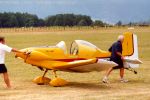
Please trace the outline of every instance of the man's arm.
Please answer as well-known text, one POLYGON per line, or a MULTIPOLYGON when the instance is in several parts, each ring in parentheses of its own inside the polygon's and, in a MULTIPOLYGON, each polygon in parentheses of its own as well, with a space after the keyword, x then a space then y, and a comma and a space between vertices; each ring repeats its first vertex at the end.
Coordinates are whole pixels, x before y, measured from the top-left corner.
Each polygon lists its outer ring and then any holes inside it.
POLYGON ((110 52, 112 52, 112 46, 107 50, 110 52))
POLYGON ((18 52, 22 53, 22 52, 14 48, 13 47, 11 51, 14 52, 18 52))
POLYGON ((116 54, 121 57, 122 60, 124 60, 124 58, 121 52, 122 52, 122 45, 118 44, 116 46, 116 54))
POLYGON ((120 56, 123 61, 124 59, 123 55, 119 52, 115 52, 118 53, 116 54, 120 56))

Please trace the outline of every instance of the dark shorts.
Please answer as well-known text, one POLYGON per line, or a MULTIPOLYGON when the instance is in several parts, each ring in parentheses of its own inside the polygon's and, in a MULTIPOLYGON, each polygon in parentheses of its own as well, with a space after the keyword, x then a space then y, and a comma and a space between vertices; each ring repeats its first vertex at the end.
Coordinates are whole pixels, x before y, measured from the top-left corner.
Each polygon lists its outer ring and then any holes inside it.
POLYGON ((120 69, 124 67, 122 66, 117 66, 113 67, 113 69, 120 69))
POLYGON ((119 65, 114 67, 113 68, 113 69, 117 69, 124 68, 123 63, 124 62, 120 59, 116 60, 113 61, 119 65))
POLYGON ((4 73, 7 72, 7 68, 6 68, 5 64, 0 64, 0 73, 4 73))

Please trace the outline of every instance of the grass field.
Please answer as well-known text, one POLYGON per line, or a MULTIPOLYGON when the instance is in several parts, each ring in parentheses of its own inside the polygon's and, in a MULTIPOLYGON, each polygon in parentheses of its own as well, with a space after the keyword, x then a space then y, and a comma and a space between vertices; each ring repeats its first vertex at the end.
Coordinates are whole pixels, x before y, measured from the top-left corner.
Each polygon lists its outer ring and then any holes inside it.
MULTIPOLYGON (((0 81, 0 100, 127 100, 125 99, 132 100, 150 100, 150 52, 149 54, 150 48, 150 44, 149 40, 150 36, 150 27, 135 27, 135 29, 129 30, 125 27, 126 28, 107 28, 89 29, 83 28, 85 29, 77 29, 55 30, 47 30, 41 29, 41 31, 37 30, 31 31, 13 31, 10 29, 4 31, 0 31, 0 35, 6 37, 7 43, 9 46, 14 47, 20 49, 33 46, 54 45, 63 39, 65 41, 68 47, 68 51, 72 41, 78 39, 86 40, 94 44, 103 50, 107 50, 109 47, 116 39, 119 34, 124 32, 129 31, 136 33, 138 37, 139 47, 139 56, 143 63, 137 70, 138 74, 136 75, 131 72, 127 71, 125 73, 125 77, 130 81, 127 83, 119 83, 119 69, 112 72, 109 78, 111 83, 108 86, 102 83, 101 80, 105 72, 98 72, 82 73, 84 74, 79 73, 57 72, 58 76, 70 82, 70 84, 64 87, 54 87, 47 85, 37 85, 32 83, 32 79, 43 74, 44 73, 37 68, 27 64, 20 60, 15 58, 13 54, 8 54, 7 52, 6 59, 6 63, 9 73, 12 85, 15 88, 10 90, 5 88, 5 85, 1 76, 0 81)), ((51 78, 54 78, 53 74, 50 72, 46 75, 51 78)))

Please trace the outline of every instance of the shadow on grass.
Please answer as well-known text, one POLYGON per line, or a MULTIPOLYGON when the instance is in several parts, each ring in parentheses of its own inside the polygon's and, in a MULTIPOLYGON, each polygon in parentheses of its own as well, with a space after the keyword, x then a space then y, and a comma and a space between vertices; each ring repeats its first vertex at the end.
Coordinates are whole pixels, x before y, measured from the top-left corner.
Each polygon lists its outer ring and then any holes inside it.
POLYGON ((97 83, 93 84, 95 83, 87 83, 73 82, 68 82, 70 83, 66 86, 73 88, 80 88, 85 89, 89 89, 93 90, 91 89, 95 90, 98 89, 96 90, 103 89, 109 89, 112 87, 108 84, 100 83, 95 84, 97 83))
POLYGON ((129 82, 127 83, 132 84, 149 84, 149 80, 147 79, 144 79, 140 80, 129 80, 129 82))

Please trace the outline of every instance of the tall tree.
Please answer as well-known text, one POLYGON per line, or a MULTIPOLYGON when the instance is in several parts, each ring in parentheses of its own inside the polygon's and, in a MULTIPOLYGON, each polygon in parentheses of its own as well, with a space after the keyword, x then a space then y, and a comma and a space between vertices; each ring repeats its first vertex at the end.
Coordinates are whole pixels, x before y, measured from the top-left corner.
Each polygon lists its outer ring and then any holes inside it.
POLYGON ((115 24, 118 26, 122 26, 122 22, 120 21, 119 21, 115 24))
POLYGON ((95 26, 97 26, 104 27, 105 25, 102 21, 98 20, 94 20, 96 21, 92 24, 95 26))

